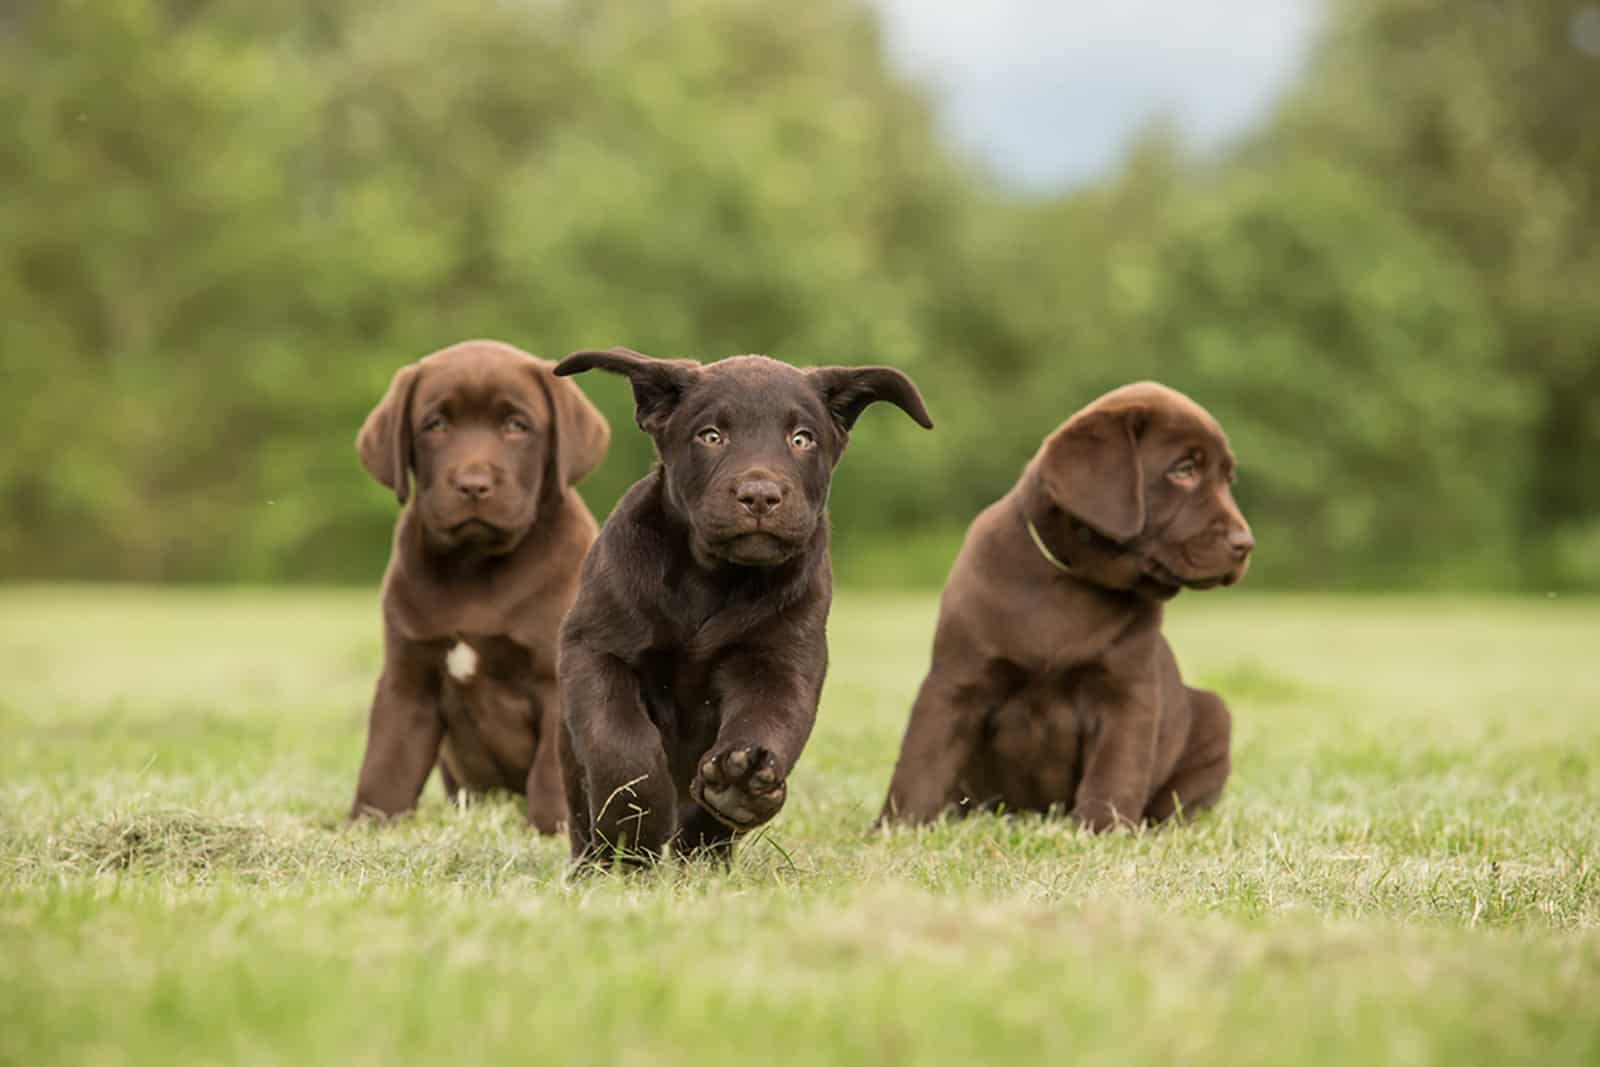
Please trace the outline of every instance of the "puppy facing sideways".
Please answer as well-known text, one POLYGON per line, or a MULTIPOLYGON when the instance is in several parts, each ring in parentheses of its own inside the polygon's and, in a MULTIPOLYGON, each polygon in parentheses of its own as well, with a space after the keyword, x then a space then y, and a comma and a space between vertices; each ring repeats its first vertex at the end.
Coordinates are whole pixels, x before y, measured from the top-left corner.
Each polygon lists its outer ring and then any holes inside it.
POLYGON ((597 524, 573 488, 604 456, 610 437, 607 422, 572 383, 555 378, 553 364, 496 341, 470 341, 448 347, 400 370, 358 434, 357 447, 366 470, 408 506, 399 519, 383 586, 384 652, 352 814, 389 816, 412 809, 435 762, 448 794, 502 789, 525 794, 529 821, 541 832, 554 833, 566 817, 558 754, 557 636, 561 620, 575 598, 581 561, 595 537, 597 524))
POLYGON ((562 753, 573 858, 580 863, 649 860, 669 845, 682 854, 704 850, 726 858, 736 837, 772 820, 786 801, 786 782, 812 729, 827 663, 825 625, 831 599, 827 501, 832 472, 862 409, 879 400, 894 403, 925 428, 932 424, 914 383, 900 371, 882 367, 798 369, 763 356, 741 356, 714 363, 657 360, 620 348, 573 353, 555 368, 559 376, 600 368, 630 379, 638 424, 654 441, 660 463, 617 504, 584 564, 581 590, 561 635, 562 753))
POLYGON ((1012 490, 973 521, 944 590, 930 670, 915 702, 881 820, 924 823, 948 809, 1069 810, 1094 832, 1195 811, 1216 803, 1229 773, 1230 714, 1218 695, 1184 685, 1171 649, 1161 632, 1163 604, 1183 589, 1231 585, 1244 575, 1254 540, 1229 491, 1235 462, 1220 426, 1199 405, 1174 390, 1149 382, 1117 388, 1080 411, 1047 438, 1012 490))

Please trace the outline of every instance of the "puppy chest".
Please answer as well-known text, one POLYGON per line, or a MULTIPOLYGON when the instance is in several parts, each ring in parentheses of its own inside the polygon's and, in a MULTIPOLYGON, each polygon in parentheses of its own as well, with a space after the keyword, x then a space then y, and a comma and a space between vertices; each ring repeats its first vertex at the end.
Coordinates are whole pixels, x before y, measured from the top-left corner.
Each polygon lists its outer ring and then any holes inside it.
POLYGON ((1023 762, 1049 764, 1072 764, 1076 762, 1086 736, 1092 729, 1091 717, 1054 686, 1038 686, 1025 690, 994 708, 986 720, 986 731, 991 747, 1002 756, 1023 762))
POLYGON ((675 650, 653 650, 641 657, 636 669, 641 699, 651 719, 667 741, 680 741, 691 748, 702 739, 709 745, 720 725, 723 702, 711 683, 711 665, 687 657, 675 650))
POLYGON ((441 711, 454 746, 463 759, 474 753, 492 753, 496 759, 515 761, 525 756, 531 758, 531 735, 541 713, 537 703, 538 689, 530 655, 514 644, 493 639, 461 639, 450 643, 441 651, 442 685, 441 711))
POLYGON ((1062 698, 1059 686, 1041 686, 1023 692, 995 708, 985 722, 986 745, 977 765, 988 770, 987 775, 979 774, 974 784, 984 780, 1008 805, 1026 809, 1042 809, 1058 804, 1070 806, 1082 775, 1083 766, 1092 738, 1091 718, 1071 702, 1062 698))
MULTIPOLYGON (((538 712, 533 706, 539 687, 535 661, 528 651, 515 643, 501 638, 460 637, 440 649, 440 670, 447 723, 454 730, 470 725, 489 730, 504 728, 524 730, 538 712)), ((549 687, 553 691, 553 678, 549 687)))
POLYGON ((485 684, 523 686, 531 684, 536 668, 534 657, 528 649, 510 639, 498 636, 459 635, 438 645, 439 665, 448 684, 469 687, 485 684))

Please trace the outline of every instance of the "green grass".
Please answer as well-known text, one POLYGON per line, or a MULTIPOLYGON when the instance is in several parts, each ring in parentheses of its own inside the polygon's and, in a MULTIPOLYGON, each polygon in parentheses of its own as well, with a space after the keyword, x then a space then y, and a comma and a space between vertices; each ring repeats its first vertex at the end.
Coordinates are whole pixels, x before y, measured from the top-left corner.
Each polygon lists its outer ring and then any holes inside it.
POLYGON ((834 663, 819 724, 780 819, 743 849, 732 870, 671 866, 643 876, 565 883, 563 844, 529 838, 513 801, 450 810, 434 782, 416 819, 382 831, 343 829, 378 652, 374 593, 0 589, 0 1063, 449 1064, 480 1062, 671 1065, 802 1063, 1600 1063, 1600 602, 1283 598, 1229 592, 1180 598, 1167 627, 1190 679, 1222 689, 1236 712, 1235 777, 1219 810, 1184 829, 1093 839, 1060 822, 984 817, 910 833, 870 834, 911 696, 925 667, 933 598, 841 595, 831 627, 834 663))

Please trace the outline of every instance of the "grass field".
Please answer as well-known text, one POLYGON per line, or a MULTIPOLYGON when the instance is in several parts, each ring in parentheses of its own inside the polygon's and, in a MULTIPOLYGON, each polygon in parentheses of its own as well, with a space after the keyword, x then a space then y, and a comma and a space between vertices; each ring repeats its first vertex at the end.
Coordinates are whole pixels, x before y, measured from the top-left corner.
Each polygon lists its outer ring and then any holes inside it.
POLYGON ((926 657, 933 598, 841 595, 831 628, 834 663, 818 729, 794 779, 788 808, 729 870, 673 866, 645 876, 564 883, 564 844, 529 838, 513 801, 450 810, 433 782, 414 821, 380 831, 343 829, 379 647, 373 593, 0 589, 0 1063, 341 1063, 919 1064, 1600 1063, 1600 602, 1265 598, 1240 592, 1185 596, 1172 606, 1168 628, 1189 678, 1222 690, 1236 712, 1235 776, 1220 810, 1186 828, 1093 840, 1058 822, 984 817, 918 832, 868 833, 926 657))

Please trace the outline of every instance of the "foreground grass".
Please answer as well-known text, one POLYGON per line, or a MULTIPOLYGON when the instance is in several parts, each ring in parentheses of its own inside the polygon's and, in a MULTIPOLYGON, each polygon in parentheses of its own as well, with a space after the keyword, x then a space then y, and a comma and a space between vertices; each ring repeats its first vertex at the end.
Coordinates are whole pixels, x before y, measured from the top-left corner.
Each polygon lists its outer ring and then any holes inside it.
POLYGON ((1600 1062, 1600 672, 1600 604, 1560 600, 1456 601, 1188 596, 1173 606, 1169 628, 1189 677, 1222 690, 1236 711, 1236 775, 1220 811, 1183 829, 1092 840, 1055 821, 979 818, 916 832, 868 833, 926 655, 932 598, 840 596, 832 628, 834 664, 818 729, 779 821, 744 848, 731 871, 672 866, 642 877, 566 883, 560 843, 529 838, 513 802, 449 809, 433 784, 416 819, 383 831, 343 829, 378 650, 371 594, 0 590, 0 1063, 590 1063, 1059 1062, 1070 1056, 1119 1063, 1600 1062))

